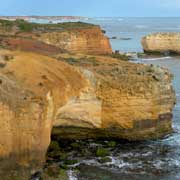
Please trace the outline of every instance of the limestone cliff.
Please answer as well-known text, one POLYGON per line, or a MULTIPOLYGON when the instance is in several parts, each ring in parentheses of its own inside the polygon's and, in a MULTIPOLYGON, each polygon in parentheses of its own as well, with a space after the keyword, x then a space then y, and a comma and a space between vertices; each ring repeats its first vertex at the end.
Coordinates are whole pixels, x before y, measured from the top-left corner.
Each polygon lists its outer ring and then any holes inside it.
POLYGON ((22 20, 10 21, 4 20, 0 20, 0 34, 1 38, 8 35, 7 39, 10 45, 14 45, 13 41, 17 40, 15 45, 23 49, 26 48, 33 49, 27 44, 32 44, 32 40, 38 40, 39 42, 43 42, 47 44, 63 50, 69 51, 71 53, 97 54, 111 54, 112 52, 111 46, 109 40, 104 34, 99 26, 91 24, 79 22, 71 23, 45 24, 30 23, 22 20), (22 40, 25 43, 21 43, 22 40))
MULTIPOLYGON (((61 139, 76 138, 115 138, 133 140, 141 140, 161 137, 171 132, 172 128, 172 109, 175 103, 175 94, 171 84, 172 76, 168 70, 157 67, 127 62, 107 56, 87 55, 88 54, 106 54, 111 53, 111 50, 108 39, 104 36, 99 27, 90 25, 78 24, 78 28, 73 24, 69 29, 69 24, 61 25, 53 25, 54 31, 50 25, 46 25, 49 29, 41 30, 45 25, 33 25, 37 28, 30 32, 23 32, 17 29, 16 36, 0 37, 0 43, 3 48, 24 50, 20 51, 0 50, 0 123, 1 127, 0 136, 0 174, 6 171, 8 175, 10 170, 17 170, 17 167, 30 167, 30 170, 36 169, 42 165, 45 160, 45 156, 50 140, 51 134, 55 135, 59 135, 61 139), (64 50, 79 54, 63 54, 64 50), (37 53, 24 52, 26 51, 33 51, 37 53), (50 59, 49 55, 55 57, 50 59), (65 26, 65 29, 60 29, 65 26)), ((24 27, 24 22, 20 21, 20 28, 24 27)), ((8 25, 11 29, 15 27, 14 24, 8 25)), ((32 27, 26 24, 28 30, 32 27)), ((27 179, 25 175, 21 178, 27 179)))
POLYGON ((91 88, 82 93, 78 99, 74 99, 58 110, 56 119, 54 123, 54 129, 53 133, 60 134, 60 137, 70 138, 111 137, 122 138, 132 140, 140 140, 160 137, 170 132, 171 130, 172 109, 175 103, 175 94, 173 90, 171 82, 172 76, 168 70, 152 66, 135 64, 133 63, 125 62, 112 58, 99 56, 86 58, 88 57, 79 56, 67 57, 69 55, 64 55, 64 58, 61 53, 60 57, 56 57, 82 69, 86 69, 85 74, 86 79, 90 80, 91 88))
MULTIPOLYGON (((42 167, 42 164, 45 160, 46 151, 50 142, 51 129, 56 112, 58 108, 64 105, 72 98, 78 96, 81 90, 86 85, 86 81, 82 75, 74 68, 67 64, 52 59, 47 57, 31 53, 7 51, 0 51, 0 123, 1 127, 0 136, 0 174, 4 173, 8 170, 7 174, 10 174, 9 170, 18 169, 17 166, 29 167, 37 169, 37 167, 42 167)), ((22 179, 23 175, 21 175, 22 179)))
POLYGON ((180 54, 180 33, 156 33, 144 37, 143 39, 142 37, 142 45, 145 52, 150 53, 154 52, 155 53, 169 53, 180 54))
POLYGON ((107 37, 105 37, 100 27, 94 27, 81 29, 79 28, 71 30, 65 31, 41 33, 39 38, 38 39, 48 44, 53 45, 59 48, 67 50, 70 52, 76 53, 93 54, 108 54, 112 53, 112 51, 110 43, 107 37))
POLYGON ((56 59, 32 53, 17 51, 0 50, 0 112, 1 116, 0 121, 1 128, 0 135, 0 174, 5 169, 9 171, 18 166, 32 167, 36 169, 41 166, 45 159, 46 151, 50 142, 51 130, 53 125, 53 134, 58 135, 62 138, 103 138, 120 138, 132 140, 138 140, 156 138, 165 135, 171 131, 172 108, 175 102, 175 95, 171 83, 172 77, 168 70, 145 65, 135 64, 118 60, 113 58, 102 56, 85 56, 80 55, 71 57, 67 54, 56 55, 56 59))

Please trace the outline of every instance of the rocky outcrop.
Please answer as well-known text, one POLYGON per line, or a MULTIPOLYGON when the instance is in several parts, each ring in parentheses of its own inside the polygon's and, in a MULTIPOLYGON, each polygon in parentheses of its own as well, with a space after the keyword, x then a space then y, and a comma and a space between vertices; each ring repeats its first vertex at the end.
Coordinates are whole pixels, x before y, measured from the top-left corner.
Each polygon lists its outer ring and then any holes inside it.
MULTIPOLYGON (((33 40, 38 40, 39 42, 43 42, 49 46, 53 46, 59 49, 67 51, 71 53, 95 54, 111 54, 112 52, 111 46, 108 38, 104 34, 100 27, 96 25, 86 23, 78 22, 51 24, 42 24, 32 23, 22 20, 10 21, 0 19, 0 36, 5 37, 3 36, 8 36, 8 39, 11 45, 17 44, 23 49, 23 44, 26 49, 32 50, 31 46, 25 45, 34 43, 33 40), (18 43, 23 40, 26 43, 18 43)), ((37 47, 38 50, 39 43, 37 47)))
POLYGON ((180 33, 157 33, 153 34, 146 36, 142 38, 142 44, 143 48, 146 53, 165 53, 180 54, 180 33))
POLYGON ((63 54, 56 56, 59 60, 36 54, 18 51, 8 51, 2 50, 0 54, 0 112, 1 116, 0 123, 2 129, 0 132, 0 172, 4 173, 4 169, 9 170, 21 166, 36 169, 42 165, 45 159, 46 151, 50 142, 51 130, 53 126, 53 135, 59 135, 61 139, 65 139, 100 138, 118 138, 132 140, 140 140, 160 137, 172 131, 171 123, 172 111, 175 101, 175 95, 171 83, 172 77, 168 70, 146 65, 135 64, 118 60, 113 58, 100 56, 89 56, 83 57, 73 56, 74 59, 67 54, 63 54))
MULTIPOLYGON (((49 29, 40 33, 38 30, 30 32, 17 32, 18 36, 0 37, 0 43, 3 48, 24 50, 21 51, 0 50, 0 123, 1 127, 0 136, 0 176, 3 172, 3 180, 9 179, 4 174, 10 175, 10 170, 24 169, 28 169, 27 174, 20 173, 21 178, 26 180, 30 173, 41 167, 45 160, 46 152, 50 142, 51 135, 66 139, 105 138, 113 138, 133 140, 141 140, 152 139, 164 136, 172 131, 172 110, 175 103, 175 94, 171 84, 172 76, 168 70, 152 66, 132 63, 124 61, 108 56, 98 56, 95 54, 110 54, 111 50, 108 39, 104 36, 99 27, 86 25, 79 23, 83 28, 78 28, 73 23, 73 28, 53 30, 50 33, 51 26, 47 25, 49 29), (64 50, 79 54, 63 54, 64 50), (32 51, 37 53, 24 52, 26 51, 32 51), (54 58, 47 57, 52 55, 54 58)), ((25 25, 29 28, 29 24, 20 21, 19 28, 25 25)), ((57 29, 61 25, 54 25, 57 29)), ((11 28, 15 27, 13 22, 11 28)), ((45 28, 43 24, 41 28, 45 28)))
POLYGON ((94 26, 96 27, 84 28, 80 29, 80 28, 75 29, 66 31, 51 32, 43 33, 40 34, 40 37, 36 37, 40 40, 48 44, 53 45, 57 47, 74 53, 93 54, 111 54, 112 52, 111 46, 109 41, 107 37, 105 37, 100 27, 94 26))
POLYGON ((172 109, 175 103, 175 94, 172 88, 171 80, 172 76, 168 70, 152 66, 142 65, 120 61, 119 60, 107 57, 77 57, 74 59, 60 55, 62 57, 56 57, 69 63, 82 69, 86 69, 85 74, 86 79, 89 79, 89 84, 91 84, 86 91, 82 92, 79 98, 71 100, 64 106, 57 111, 56 119, 54 122, 54 128, 53 133, 57 135, 59 134, 61 138, 87 138, 108 137, 121 138, 131 140, 137 140, 150 139, 160 137, 172 131, 171 130, 172 109))
MULTIPOLYGON (((7 51, 0 51, 0 123, 1 127, 0 136, 0 174, 3 173, 3 179, 6 179, 5 172, 9 175, 11 170, 17 170, 19 166, 35 168, 41 167, 45 160, 46 151, 50 142, 51 130, 57 109, 65 105, 72 98, 78 96, 86 84, 85 78, 74 68, 67 64, 52 59, 47 57, 31 53, 7 51)), ((27 176, 21 174, 21 178, 28 179, 27 176)))

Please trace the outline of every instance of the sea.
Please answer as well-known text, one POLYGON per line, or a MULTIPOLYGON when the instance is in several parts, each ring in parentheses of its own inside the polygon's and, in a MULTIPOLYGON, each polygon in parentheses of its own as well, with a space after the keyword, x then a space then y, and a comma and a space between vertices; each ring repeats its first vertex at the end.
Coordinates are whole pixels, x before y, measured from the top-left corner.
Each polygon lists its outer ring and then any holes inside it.
MULTIPOLYGON (((111 153, 110 157, 112 162, 103 164, 98 162, 98 158, 94 157, 81 159, 77 166, 83 165, 78 173, 72 170, 69 171, 69 176, 71 180, 180 180, 180 57, 174 57, 169 56, 161 58, 149 58, 145 59, 137 58, 134 63, 153 64, 168 68, 173 73, 174 77, 173 83, 177 98, 177 103, 173 111, 173 124, 174 132, 168 136, 158 140, 152 141, 139 142, 129 143, 130 142, 119 143, 117 147, 111 149, 111 153)), ((146 35, 157 32, 180 32, 180 18, 136 18, 128 17, 130 18, 118 17, 95 17, 82 20, 85 22, 96 24, 101 26, 106 31, 105 35, 109 37, 113 51, 118 50, 121 52, 143 52, 141 44, 141 38, 146 35)))

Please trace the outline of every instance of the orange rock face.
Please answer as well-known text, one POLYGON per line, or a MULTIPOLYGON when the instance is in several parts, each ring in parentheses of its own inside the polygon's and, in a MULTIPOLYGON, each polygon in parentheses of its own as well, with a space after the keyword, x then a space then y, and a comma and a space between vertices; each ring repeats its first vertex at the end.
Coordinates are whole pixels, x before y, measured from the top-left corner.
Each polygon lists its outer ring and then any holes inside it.
MULTIPOLYGON (((69 102, 65 107, 61 108, 57 113, 58 114, 54 123, 54 133, 58 135, 59 134, 61 138, 85 138, 110 137, 121 138, 131 140, 140 140, 157 138, 169 133, 172 129, 171 125, 172 113, 172 109, 175 103, 175 94, 171 82, 172 77, 168 70, 152 66, 136 64, 102 56, 84 57, 79 57, 73 56, 74 60, 71 58, 65 56, 64 61, 89 72, 88 74, 86 71, 86 79, 89 79, 90 89, 81 94, 80 98, 69 102), (87 102, 91 102, 89 106, 87 102), (84 101, 86 104, 82 105, 84 101)), ((59 58, 57 59, 62 60, 63 58, 61 54, 59 58)))
MULTIPOLYGON (((26 33, 26 39, 23 34, 18 34, 18 37, 10 37, 1 39, 1 45, 4 45, 11 49, 19 49, 25 51, 18 51, 0 50, 0 124, 1 128, 0 135, 0 174, 6 171, 8 175, 10 170, 17 170, 17 167, 27 167, 31 170, 40 168, 45 160, 46 152, 50 142, 51 133, 60 136, 61 139, 106 138, 115 138, 133 140, 143 140, 156 138, 164 136, 172 131, 172 112, 175 102, 175 94, 171 83, 172 77, 171 73, 166 69, 156 67, 152 66, 127 62, 107 56, 98 56, 95 54, 107 54, 111 53, 111 48, 108 40, 101 31, 99 27, 82 28, 69 29, 65 31, 44 32, 38 35, 26 33), (63 49, 75 53, 83 53, 81 54, 56 54, 63 49), (50 55, 55 57, 51 58, 40 54, 50 55), (37 53, 24 52, 26 51, 33 51, 37 53)), ((29 179, 21 174, 22 179, 29 179)))
POLYGON ((10 170, 17 169, 18 166, 36 168, 41 167, 45 160, 46 151, 50 142, 51 129, 57 109, 67 103, 70 97, 77 97, 87 82, 82 75, 74 68, 67 64, 41 55, 31 53, 7 51, 2 51, 0 51, 0 123, 1 127, 0 136, 0 173, 5 173, 7 169, 10 170))
POLYGON ((171 82, 172 76, 167 70, 150 66, 135 64, 103 56, 90 56, 85 58, 74 55, 73 61, 68 54, 64 55, 62 54, 55 59, 32 53, 2 50, 0 53, 0 110, 1 117, 0 122, 2 129, 0 132, 0 174, 5 169, 9 171, 18 166, 29 167, 32 169, 36 169, 42 165, 45 160, 45 155, 50 141, 52 126, 53 128, 53 134, 65 139, 100 138, 118 138, 132 140, 139 140, 156 138, 170 133, 172 129, 171 125, 172 111, 175 101, 175 96, 171 82), (11 166, 8 165, 11 161, 11 166))
POLYGON ((111 54, 112 52, 111 46, 109 41, 107 37, 105 37, 103 33, 99 27, 90 27, 92 28, 76 29, 61 32, 57 32, 41 33, 39 38, 38 39, 48 44, 53 45, 59 48, 67 50, 70 52, 76 53, 93 54, 111 54))

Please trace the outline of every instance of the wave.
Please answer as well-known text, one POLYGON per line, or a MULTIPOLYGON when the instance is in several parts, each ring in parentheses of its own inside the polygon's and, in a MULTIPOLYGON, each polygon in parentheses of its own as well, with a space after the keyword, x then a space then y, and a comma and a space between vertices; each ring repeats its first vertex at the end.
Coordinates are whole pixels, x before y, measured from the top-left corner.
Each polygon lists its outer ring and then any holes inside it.
POLYGON ((121 18, 116 19, 119 21, 123 21, 125 19, 121 18))
POLYGON ((101 21, 123 21, 125 19, 121 18, 117 18, 105 17, 96 17, 98 18, 93 18, 94 20, 101 21))
POLYGON ((78 178, 76 176, 75 172, 74 172, 71 170, 69 170, 68 173, 69 180, 78 180, 78 178))
POLYGON ((139 29, 147 29, 149 27, 145 25, 136 25, 135 27, 139 29))
POLYGON ((139 60, 144 61, 148 61, 146 60, 151 61, 161 60, 173 58, 170 56, 166 56, 166 57, 152 58, 145 58, 143 59, 139 58, 139 60))

